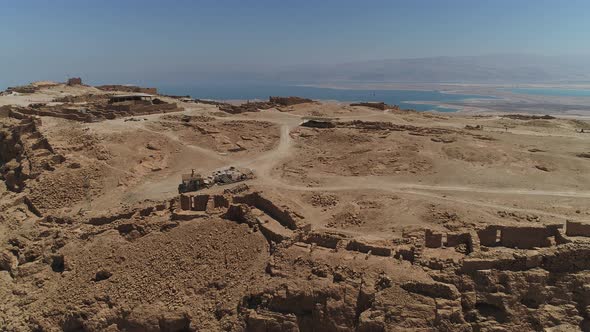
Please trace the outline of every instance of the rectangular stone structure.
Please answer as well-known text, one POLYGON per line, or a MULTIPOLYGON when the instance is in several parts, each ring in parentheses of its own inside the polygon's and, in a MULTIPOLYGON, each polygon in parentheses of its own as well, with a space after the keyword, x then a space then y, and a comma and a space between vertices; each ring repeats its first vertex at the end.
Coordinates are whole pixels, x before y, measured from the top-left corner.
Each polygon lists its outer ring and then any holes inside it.
POLYGON ((209 200, 209 195, 197 195, 193 197, 193 209, 197 211, 206 211, 209 200))
POLYGON ((567 220, 566 223, 566 235, 569 236, 577 236, 590 237, 590 222, 586 222, 578 221, 567 220))
POLYGON ((180 204, 181 210, 191 210, 191 200, 190 196, 186 195, 180 195, 180 204))
POLYGON ((434 233, 432 230, 428 229, 425 232, 425 246, 429 248, 438 248, 442 247, 442 233, 434 233))
POLYGON ((547 247, 551 246, 551 242, 549 238, 551 235, 547 227, 523 226, 503 226, 501 229, 501 237, 500 241, 501 245, 509 248, 530 249, 534 247, 547 247))

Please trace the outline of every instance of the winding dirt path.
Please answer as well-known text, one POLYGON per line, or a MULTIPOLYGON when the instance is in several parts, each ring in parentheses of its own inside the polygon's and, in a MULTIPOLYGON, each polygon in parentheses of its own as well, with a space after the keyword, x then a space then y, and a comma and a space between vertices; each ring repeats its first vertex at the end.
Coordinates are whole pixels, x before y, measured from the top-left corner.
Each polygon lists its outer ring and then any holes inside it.
MULTIPOLYGON (((230 155, 224 156, 212 150, 182 142, 173 132, 160 132, 147 128, 145 123, 137 124, 140 129, 156 134, 163 135, 170 139, 181 143, 188 148, 220 163, 227 167, 234 166, 252 169, 256 176, 252 183, 275 188, 297 191, 342 191, 371 190, 420 196, 489 208, 529 213, 563 219, 567 218, 576 219, 569 216, 536 209, 528 209, 518 208, 511 205, 506 205, 483 202, 477 199, 469 199, 453 196, 452 193, 463 193, 505 195, 540 196, 575 198, 590 198, 590 191, 559 191, 518 188, 489 188, 455 185, 431 185, 419 183, 401 183, 387 177, 365 176, 360 177, 330 176, 325 178, 333 185, 311 186, 290 184, 273 174, 273 169, 296 152, 292 148, 294 143, 291 137, 291 131, 301 124, 303 116, 295 114, 269 112, 265 114, 260 113, 244 116, 214 116, 217 120, 226 121, 267 121, 280 126, 280 138, 278 144, 271 150, 248 160, 237 160, 230 155)), ((143 192, 173 193, 176 188, 163 188, 178 182, 179 174, 168 174, 165 178, 155 181, 149 181, 137 189, 143 192)), ((368 116, 342 116, 347 119, 362 119, 368 116)), ((188 110, 185 114, 197 114, 198 110, 188 110)), ((375 113, 376 117, 382 113, 375 113)))

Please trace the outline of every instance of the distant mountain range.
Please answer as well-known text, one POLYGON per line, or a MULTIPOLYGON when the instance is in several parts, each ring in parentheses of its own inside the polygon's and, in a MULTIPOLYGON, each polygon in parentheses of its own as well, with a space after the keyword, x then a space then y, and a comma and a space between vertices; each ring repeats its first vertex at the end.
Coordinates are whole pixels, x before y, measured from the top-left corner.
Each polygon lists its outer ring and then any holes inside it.
POLYGON ((487 56, 447 56, 409 59, 396 59, 356 62, 333 65, 315 65, 290 67, 271 74, 273 79, 282 80, 307 81, 337 81, 370 82, 437 83, 463 82, 468 83, 507 83, 564 82, 590 82, 590 56, 547 56, 525 55, 489 55, 487 56))

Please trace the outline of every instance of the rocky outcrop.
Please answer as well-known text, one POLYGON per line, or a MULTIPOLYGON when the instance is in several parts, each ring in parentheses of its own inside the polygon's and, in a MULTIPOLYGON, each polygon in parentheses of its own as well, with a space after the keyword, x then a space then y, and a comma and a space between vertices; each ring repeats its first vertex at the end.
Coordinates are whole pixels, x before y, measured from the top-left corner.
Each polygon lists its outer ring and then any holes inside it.
POLYGON ((411 281, 405 283, 401 285, 402 288, 410 292, 421 294, 429 297, 438 298, 450 299, 451 300, 459 298, 461 295, 455 286, 444 283, 438 282, 427 282, 411 281))
POLYGON ((0 123, 0 175, 5 182, 8 189, 13 191, 20 192, 24 189, 26 180, 37 178, 43 171, 51 171, 65 160, 63 156, 56 154, 52 147, 48 141, 39 130, 40 120, 19 113, 9 107, 8 112, 11 121, 4 122, 0 123))

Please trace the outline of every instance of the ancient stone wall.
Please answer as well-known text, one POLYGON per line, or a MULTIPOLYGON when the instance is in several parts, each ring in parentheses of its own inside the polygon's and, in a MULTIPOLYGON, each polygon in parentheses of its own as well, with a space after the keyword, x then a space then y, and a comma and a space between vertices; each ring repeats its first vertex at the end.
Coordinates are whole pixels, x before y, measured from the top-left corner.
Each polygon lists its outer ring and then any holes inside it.
POLYGON ((349 105, 352 106, 360 106, 378 109, 380 110, 393 109, 399 110, 399 106, 395 105, 389 105, 383 102, 361 102, 357 103, 353 103, 349 105))
POLYGON ((197 195, 192 198, 193 200, 193 207, 192 209, 196 211, 206 211, 207 209, 210 197, 209 195, 197 195))
POLYGON ((288 228, 293 230, 297 229, 297 221, 300 217, 294 213, 286 206, 278 206, 270 200, 263 197, 260 193, 256 192, 242 196, 238 196, 234 197, 234 202, 239 203, 243 203, 248 205, 253 206, 263 211, 270 216, 278 221, 284 226, 288 228))
POLYGON ((425 232, 425 246, 429 248, 439 248, 442 246, 443 242, 443 234, 439 232, 433 232, 432 230, 428 229, 425 232))
POLYGON ((351 240, 346 247, 347 251, 348 250, 356 251, 364 253, 370 253, 374 255, 380 256, 384 256, 388 257, 392 255, 393 249, 385 244, 373 243, 367 241, 359 240, 351 240))
POLYGON ((538 227, 530 226, 526 227, 520 226, 505 226, 501 227, 500 236, 500 244, 505 247, 514 248, 529 249, 535 247, 547 247, 551 245, 549 238, 552 235, 546 227, 538 227))
POLYGON ((586 222, 567 220, 566 225, 566 235, 569 236, 577 236, 590 237, 590 222, 586 222))
POLYGON ((9 117, 14 118, 15 122, 11 124, 0 124, 0 176, 5 182, 8 189, 12 191, 20 192, 24 189, 26 180, 37 178, 42 172, 53 169, 55 165, 62 163, 66 159, 62 156, 56 154, 46 138, 38 131, 39 120, 10 109, 9 112, 9 117))
POLYGON ((157 93, 157 88, 147 88, 135 86, 123 85, 103 85, 99 86, 95 87, 97 88, 104 91, 115 91, 128 92, 143 93, 156 95, 157 93))
POLYGON ((76 78, 69 78, 67 81, 67 85, 71 86, 76 85, 82 85, 82 79, 78 77, 74 77, 76 78))
POLYGON ((314 101, 310 99, 293 96, 287 97, 272 96, 270 97, 269 98, 269 102, 272 103, 283 106, 289 106, 304 103, 309 103, 314 101))
POLYGON ((106 109, 116 112, 121 112, 126 113, 130 115, 144 115, 156 113, 165 113, 175 111, 179 111, 183 109, 178 108, 176 104, 172 103, 152 104, 148 102, 132 102, 130 103, 123 103, 113 104, 109 105, 106 109))

